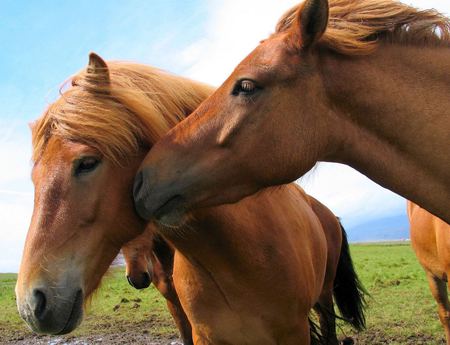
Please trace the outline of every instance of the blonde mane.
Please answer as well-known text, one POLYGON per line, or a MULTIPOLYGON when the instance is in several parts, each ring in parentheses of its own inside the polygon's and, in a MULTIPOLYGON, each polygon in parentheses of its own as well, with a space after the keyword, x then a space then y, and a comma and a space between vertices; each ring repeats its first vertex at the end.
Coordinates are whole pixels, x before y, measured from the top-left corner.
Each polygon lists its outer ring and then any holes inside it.
MULTIPOLYGON (((450 19, 441 14, 435 10, 418 10, 412 7, 393 0, 329 0, 329 19, 328 26, 321 40, 327 46, 340 53, 351 55, 369 54, 375 50, 381 41, 403 44, 428 45, 439 45, 450 46, 450 19)), ((295 21, 297 12, 302 7, 301 3, 287 11, 279 21, 276 28, 276 33, 282 33, 290 29, 295 21)))
POLYGON ((61 95, 32 126, 33 161, 36 162, 43 154, 50 136, 56 136, 64 140, 80 142, 96 149, 108 159, 119 165, 125 164, 127 158, 138 153, 141 149, 147 149, 171 128, 197 107, 213 91, 212 87, 164 72, 148 66, 121 62, 108 62, 110 82, 106 85, 94 81, 88 71, 82 71, 70 79, 72 85, 65 91, 61 95))

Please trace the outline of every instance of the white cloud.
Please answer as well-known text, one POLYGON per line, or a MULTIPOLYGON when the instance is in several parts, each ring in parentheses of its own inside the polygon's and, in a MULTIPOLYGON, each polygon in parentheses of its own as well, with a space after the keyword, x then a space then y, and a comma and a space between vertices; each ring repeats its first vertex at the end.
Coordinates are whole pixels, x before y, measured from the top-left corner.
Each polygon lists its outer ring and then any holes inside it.
POLYGON ((366 177, 350 167, 341 164, 329 163, 320 163, 314 170, 303 177, 298 182, 307 192, 323 202, 338 216, 342 219, 346 226, 353 226, 365 221, 365 220, 372 219, 405 213, 406 202, 403 198, 378 185, 366 177))
POLYGON ((13 125, 4 131, 0 128, 0 150, 0 160, 2 163, 2 168, 0 172, 0 190, 7 191, 7 190, 23 192, 25 190, 29 190, 30 185, 23 180, 30 181, 30 169, 31 145, 28 130, 27 133, 27 137, 23 134, 24 130, 20 131, 13 125))
POLYGON ((2 121, 0 124, 0 160, 2 163, 2 169, 0 169, 0 272, 16 272, 19 265, 23 245, 31 216, 33 204, 33 189, 30 178, 30 164, 31 150, 30 135, 25 121, 2 121))
POLYGON ((0 258, 0 272, 17 272, 19 265, 23 247, 31 216, 33 205, 33 198, 31 193, 27 194, 8 194, 0 192, 0 245, 1 249, 0 258))
POLYGON ((437 10, 446 15, 450 15, 450 4, 448 1, 438 0, 403 0, 403 2, 407 4, 415 7, 421 9, 428 9, 433 8, 437 10))
POLYGON ((181 56, 187 53, 188 58, 177 61, 184 67, 185 73, 188 77, 215 85, 219 85, 232 71, 237 64, 258 44, 261 39, 265 38, 273 32, 278 18, 288 9, 298 2, 293 0, 229 0, 217 2, 210 2, 209 19, 204 37, 199 41, 192 44, 182 52, 181 56))

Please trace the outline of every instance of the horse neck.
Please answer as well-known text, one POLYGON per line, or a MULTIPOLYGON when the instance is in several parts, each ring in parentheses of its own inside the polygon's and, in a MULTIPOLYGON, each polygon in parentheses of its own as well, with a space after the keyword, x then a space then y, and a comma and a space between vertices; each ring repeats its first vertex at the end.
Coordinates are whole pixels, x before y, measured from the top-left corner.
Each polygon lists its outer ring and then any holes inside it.
POLYGON ((450 198, 449 173, 450 157, 448 153, 450 126, 450 47, 430 47, 404 46, 385 44, 374 54, 362 57, 343 57, 331 54, 322 56, 321 66, 325 88, 338 123, 334 130, 340 138, 340 149, 326 160, 344 163, 354 167, 378 183, 432 210, 434 214, 445 215, 444 207, 450 198))
POLYGON ((262 244, 275 242, 278 235, 265 231, 271 221, 279 225, 283 221, 278 219, 273 207, 281 207, 282 202, 287 202, 293 199, 292 193, 298 193, 295 188, 289 185, 272 189, 267 189, 249 197, 235 204, 200 209, 193 212, 191 219, 179 229, 172 231, 164 235, 182 255, 192 263, 203 267, 215 272, 227 272, 232 267, 240 267, 240 271, 253 270, 253 258, 249 257, 248 253, 260 252, 262 244), (256 210, 265 215, 255 219, 256 210))
POLYGON ((235 226, 233 222, 238 213, 234 211, 228 212, 227 207, 220 206, 192 211, 188 221, 179 228, 175 229, 169 229, 164 235, 174 247, 178 251, 193 264, 205 265, 210 268, 221 264, 222 259, 225 261, 230 258, 235 258, 231 244, 233 241, 232 233, 235 226))

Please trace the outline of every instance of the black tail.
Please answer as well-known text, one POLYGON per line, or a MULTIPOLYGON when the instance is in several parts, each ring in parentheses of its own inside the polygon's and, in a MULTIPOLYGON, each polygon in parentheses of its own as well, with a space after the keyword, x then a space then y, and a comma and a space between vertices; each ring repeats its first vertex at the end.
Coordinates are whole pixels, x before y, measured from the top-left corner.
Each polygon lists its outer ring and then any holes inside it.
POLYGON ((340 225, 342 232, 342 241, 341 250, 334 283, 334 294, 335 302, 343 318, 351 324, 356 330, 361 330, 365 328, 365 319, 364 312, 366 305, 365 296, 367 293, 360 281, 354 269, 353 263, 350 255, 348 242, 346 233, 341 223, 340 225))

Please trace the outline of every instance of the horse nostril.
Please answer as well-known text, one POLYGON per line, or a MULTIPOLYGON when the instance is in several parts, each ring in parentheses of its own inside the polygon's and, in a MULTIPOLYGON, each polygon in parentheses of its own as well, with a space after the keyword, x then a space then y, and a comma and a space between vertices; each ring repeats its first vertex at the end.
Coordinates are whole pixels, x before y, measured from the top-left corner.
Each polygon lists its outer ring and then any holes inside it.
POLYGON ((41 290, 37 289, 36 288, 33 292, 32 302, 32 306, 34 314, 37 319, 41 319, 43 317, 47 302, 45 294, 41 290))
POLYGON ((150 285, 151 281, 151 278, 149 273, 147 272, 143 272, 142 275, 142 287, 140 288, 146 288, 150 285))
POLYGON ((129 283, 132 287, 136 288, 136 287, 133 282, 131 278, 127 275, 128 276, 126 276, 129 283))

